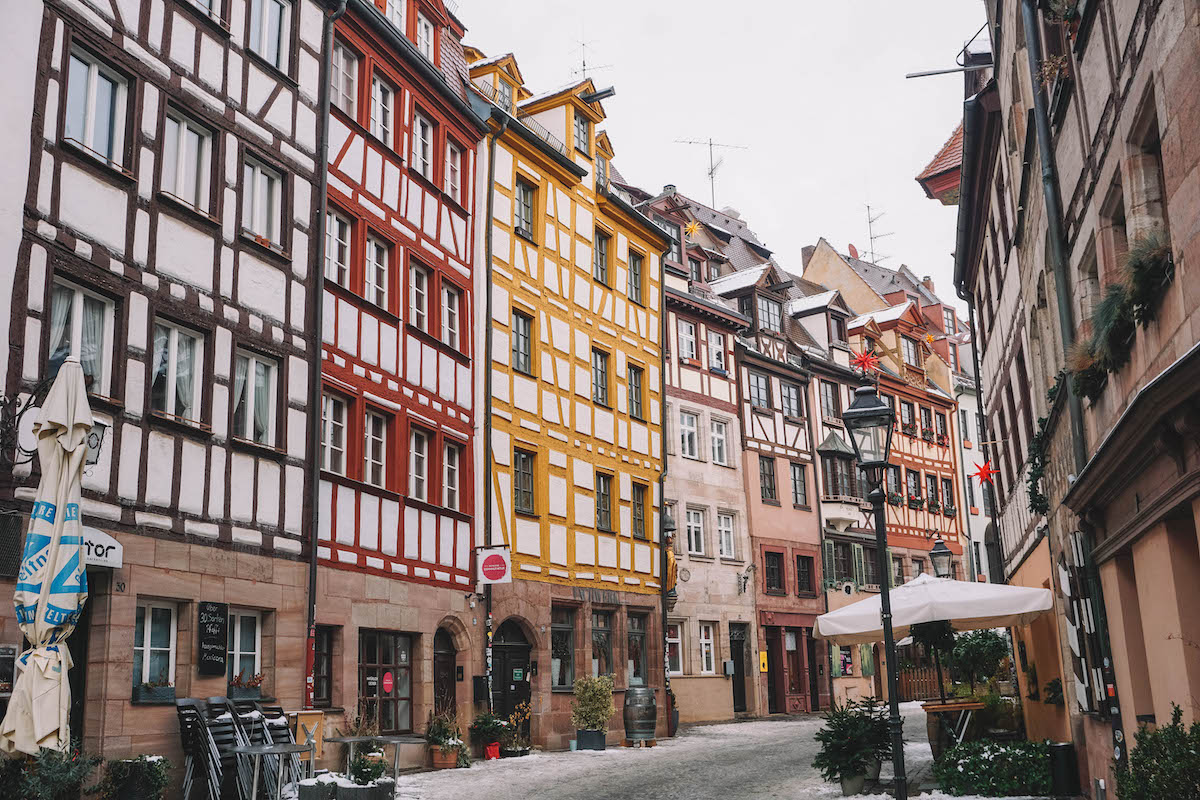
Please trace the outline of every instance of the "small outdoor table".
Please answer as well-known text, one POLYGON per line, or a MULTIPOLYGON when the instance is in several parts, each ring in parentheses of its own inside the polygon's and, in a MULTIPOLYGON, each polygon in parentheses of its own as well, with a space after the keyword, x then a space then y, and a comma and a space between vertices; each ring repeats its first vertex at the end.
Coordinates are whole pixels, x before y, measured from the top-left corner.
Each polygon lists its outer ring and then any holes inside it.
POLYGON ((409 734, 405 735, 396 735, 373 737, 374 741, 393 746, 393 779, 398 780, 399 764, 400 746, 406 744, 426 744, 426 739, 422 736, 414 734, 409 734))
POLYGON ((238 755, 248 755, 253 756, 253 774, 251 800, 257 800, 257 795, 261 765, 261 758, 265 755, 275 755, 280 757, 279 762, 275 795, 275 800, 280 800, 282 792, 285 756, 310 751, 310 744, 279 743, 277 744, 262 744, 240 745, 231 748, 231 752, 238 755))
MULTIPOLYGON (((936 714, 948 716, 953 714, 957 715, 955 720, 949 724, 949 735, 955 744, 960 744, 964 739, 974 712, 982 709, 986 706, 982 701, 970 700, 950 700, 944 703, 931 701, 922 705, 927 714, 936 714)), ((950 722, 947 718, 944 722, 950 722)))
POLYGON ((369 742, 379 740, 381 737, 371 736, 339 736, 335 737, 325 737, 323 742, 330 742, 340 744, 346 744, 348 748, 347 764, 346 775, 349 776, 350 770, 350 766, 353 761, 355 744, 369 742))

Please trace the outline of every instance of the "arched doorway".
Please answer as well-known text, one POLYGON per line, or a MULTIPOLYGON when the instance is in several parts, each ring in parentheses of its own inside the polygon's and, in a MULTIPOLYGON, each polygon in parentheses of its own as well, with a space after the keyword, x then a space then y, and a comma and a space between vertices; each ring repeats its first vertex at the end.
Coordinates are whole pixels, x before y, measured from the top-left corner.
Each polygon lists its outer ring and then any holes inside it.
POLYGON ((531 645, 520 626, 515 620, 509 619, 500 625, 493 639, 493 663, 492 680, 494 713, 501 717, 508 717, 520 703, 529 701, 531 697, 531 685, 529 672, 531 645))
POLYGON ((434 703, 435 713, 440 714, 446 712, 453 713, 456 707, 456 651, 451 634, 445 628, 439 628, 435 634, 433 644, 433 663, 434 703))

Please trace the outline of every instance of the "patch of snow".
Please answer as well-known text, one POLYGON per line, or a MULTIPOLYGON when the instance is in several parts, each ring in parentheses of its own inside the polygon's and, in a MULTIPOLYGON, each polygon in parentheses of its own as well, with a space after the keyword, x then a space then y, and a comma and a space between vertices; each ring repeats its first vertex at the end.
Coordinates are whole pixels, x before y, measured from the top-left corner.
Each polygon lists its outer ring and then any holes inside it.
POLYGON ((724 293, 752 286, 771 265, 767 262, 759 266, 727 274, 709 283, 711 289, 719 293, 724 293))

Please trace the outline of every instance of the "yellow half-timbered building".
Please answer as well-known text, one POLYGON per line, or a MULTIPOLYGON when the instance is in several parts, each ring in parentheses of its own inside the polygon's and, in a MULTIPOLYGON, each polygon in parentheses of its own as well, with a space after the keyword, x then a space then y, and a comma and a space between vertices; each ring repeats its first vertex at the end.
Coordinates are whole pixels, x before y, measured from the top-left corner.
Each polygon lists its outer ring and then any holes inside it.
MULTIPOLYGON (((564 747, 575 734, 569 718, 570 690, 578 675, 612 675, 619 709, 628 687, 654 687, 662 709, 661 558, 659 523, 662 469, 662 255, 674 242, 607 180, 614 151, 606 133, 596 131, 605 118, 601 92, 589 78, 538 96, 527 90, 512 54, 490 59, 468 47, 467 52, 477 111, 488 119, 490 133, 481 145, 477 181, 488 210, 480 215, 480 280, 482 347, 492 368, 485 379, 484 434, 492 443, 484 466, 485 543, 510 548, 514 582, 492 586, 492 698, 498 714, 506 714, 524 700, 531 701, 531 739, 550 747, 564 747)), ((622 723, 618 712, 611 731, 616 739, 622 723)))

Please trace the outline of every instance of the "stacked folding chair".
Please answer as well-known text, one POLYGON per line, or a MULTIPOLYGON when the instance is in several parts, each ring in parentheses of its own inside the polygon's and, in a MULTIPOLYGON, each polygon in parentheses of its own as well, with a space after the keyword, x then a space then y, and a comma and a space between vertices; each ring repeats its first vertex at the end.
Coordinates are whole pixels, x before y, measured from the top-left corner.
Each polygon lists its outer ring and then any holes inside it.
POLYGON ((203 701, 191 699, 176 700, 182 746, 185 756, 185 768, 183 792, 183 800, 193 800, 192 792, 198 786, 203 789, 202 798, 206 800, 220 800, 223 773, 220 754, 207 726, 205 715, 206 705, 203 701))
POLYGON ((226 697, 210 697, 207 702, 208 712, 206 721, 208 729, 217 749, 222 768, 222 776, 225 783, 233 779, 238 798, 250 799, 253 780, 253 756, 239 756, 231 751, 234 747, 246 745, 250 743, 245 731, 240 723, 236 710, 226 697))

